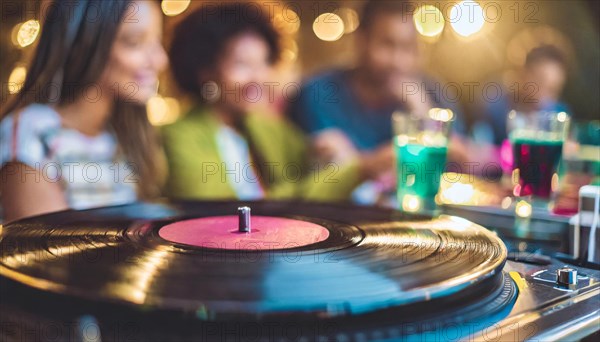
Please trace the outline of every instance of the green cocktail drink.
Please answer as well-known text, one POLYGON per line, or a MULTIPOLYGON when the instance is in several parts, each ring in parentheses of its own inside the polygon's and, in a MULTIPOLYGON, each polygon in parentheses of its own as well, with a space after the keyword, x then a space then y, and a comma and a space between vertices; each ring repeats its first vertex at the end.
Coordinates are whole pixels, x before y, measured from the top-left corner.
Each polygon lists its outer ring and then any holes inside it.
POLYGON ((433 198, 437 193, 440 185, 440 181, 447 159, 447 146, 428 146, 413 144, 400 145, 396 143, 396 154, 398 158, 397 168, 398 172, 398 192, 400 196, 405 195, 414 195, 426 198, 433 198))
POLYGON ((393 118, 395 134, 394 144, 397 160, 397 195, 399 209, 412 212, 421 211, 432 211, 436 209, 435 198, 438 192, 442 175, 446 165, 449 124, 453 116, 450 110, 434 108, 427 115, 417 116, 400 113, 395 113, 393 118))

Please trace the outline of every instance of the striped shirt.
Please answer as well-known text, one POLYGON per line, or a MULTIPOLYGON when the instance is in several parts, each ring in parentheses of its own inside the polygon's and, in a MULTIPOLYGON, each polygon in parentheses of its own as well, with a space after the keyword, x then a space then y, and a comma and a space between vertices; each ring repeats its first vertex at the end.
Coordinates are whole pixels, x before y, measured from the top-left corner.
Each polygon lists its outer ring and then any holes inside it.
MULTIPOLYGON (((39 104, 32 104, 5 117, 0 123, 0 168, 11 162, 19 162, 39 171, 38 175, 47 181, 59 183, 64 192, 69 206, 74 209, 85 209, 94 207, 123 204, 137 201, 135 168, 127 162, 119 152, 117 140, 111 132, 105 131, 95 136, 87 136, 76 130, 63 127, 60 115, 50 106, 39 104)), ((24 174, 27 180, 37 176, 24 174)), ((5 172, 14 172, 12 169, 5 172)))

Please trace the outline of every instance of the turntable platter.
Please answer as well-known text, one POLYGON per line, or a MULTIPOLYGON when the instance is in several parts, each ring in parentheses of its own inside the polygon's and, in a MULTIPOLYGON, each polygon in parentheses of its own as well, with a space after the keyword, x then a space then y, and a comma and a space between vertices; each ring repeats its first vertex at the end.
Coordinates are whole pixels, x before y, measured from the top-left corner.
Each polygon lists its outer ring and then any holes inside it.
MULTIPOLYGON (((33 218, 5 225, 2 230, 0 274, 26 286, 85 299, 127 304, 141 304, 149 308, 202 312, 203 319, 212 320, 239 315, 255 317, 294 313, 323 316, 354 315, 449 296, 500 274, 506 258, 505 245, 491 232, 466 220, 454 217, 431 218, 405 215, 392 210, 360 208, 335 205, 262 202, 253 203, 207 202, 170 205, 141 204, 77 212, 70 211, 33 218), (268 244, 267 248, 219 248, 219 243, 208 245, 177 240, 172 236, 191 222, 182 236, 191 234, 218 235, 218 225, 202 221, 233 214, 240 205, 250 205, 256 217, 269 216, 268 222, 276 230, 290 224, 298 231, 298 242, 285 248, 258 234, 253 240, 254 245, 268 244)), ((266 223, 256 221, 257 235, 266 223)), ((224 234, 230 234, 231 227, 227 224, 222 227, 224 234)), ((288 242, 294 242, 293 234, 288 237, 288 242)))

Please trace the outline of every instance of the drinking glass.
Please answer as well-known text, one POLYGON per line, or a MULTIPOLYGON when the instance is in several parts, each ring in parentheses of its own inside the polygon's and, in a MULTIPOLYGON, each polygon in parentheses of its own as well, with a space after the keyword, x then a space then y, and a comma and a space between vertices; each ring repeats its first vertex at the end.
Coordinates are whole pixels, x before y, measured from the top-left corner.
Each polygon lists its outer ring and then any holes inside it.
POLYGON ((600 185, 600 121, 597 120, 593 121, 571 122, 569 126, 569 132, 564 144, 562 160, 559 169, 560 184, 552 204, 552 209, 555 214, 571 216, 578 213, 579 191, 582 186, 591 184, 600 185))
POLYGON ((440 180, 446 164, 449 129, 454 116, 452 110, 440 108, 433 108, 426 113, 416 114, 401 112, 395 112, 392 117, 394 133, 394 144, 397 160, 397 192, 398 204, 401 210, 411 212, 427 212, 436 210, 435 200, 440 184, 440 180))
POLYGON ((507 128, 513 154, 513 181, 514 185, 513 192, 516 197, 526 197, 532 200, 549 200, 553 191, 558 186, 558 176, 557 172, 570 119, 566 112, 538 112, 528 113, 511 111, 508 116, 507 128))

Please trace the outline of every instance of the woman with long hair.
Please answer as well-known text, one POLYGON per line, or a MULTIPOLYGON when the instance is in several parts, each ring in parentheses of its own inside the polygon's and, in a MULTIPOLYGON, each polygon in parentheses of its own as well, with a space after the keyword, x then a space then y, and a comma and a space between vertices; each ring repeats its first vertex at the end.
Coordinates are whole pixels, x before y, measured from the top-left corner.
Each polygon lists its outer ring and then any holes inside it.
POLYGON ((126 203, 157 195, 165 170, 159 142, 146 114, 145 102, 157 92, 158 74, 167 65, 167 56, 161 44, 162 34, 162 14, 156 1, 120 1, 82 0, 77 2, 56 0, 44 19, 40 40, 28 70, 27 76, 22 88, 0 112, 0 154, 1 198, 4 220, 8 221, 23 217, 70 208, 78 209, 126 203))

